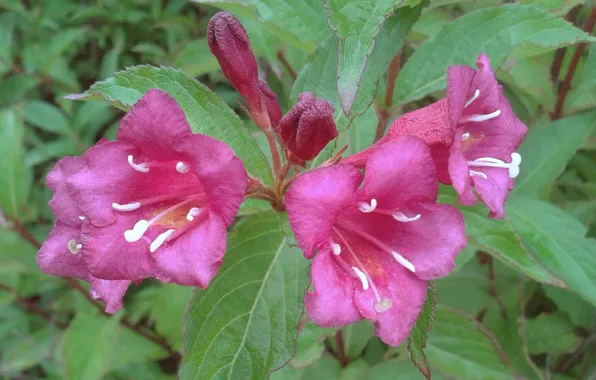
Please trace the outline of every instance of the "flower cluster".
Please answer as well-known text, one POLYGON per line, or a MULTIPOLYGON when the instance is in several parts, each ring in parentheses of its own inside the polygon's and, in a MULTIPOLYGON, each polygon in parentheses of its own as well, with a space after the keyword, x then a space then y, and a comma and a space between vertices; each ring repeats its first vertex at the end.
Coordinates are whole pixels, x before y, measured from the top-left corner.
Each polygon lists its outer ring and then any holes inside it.
POLYGON ((447 77, 447 98, 399 117, 385 136, 370 148, 342 160, 339 156, 310 171, 303 172, 306 162, 315 158, 338 134, 331 104, 307 92, 300 95, 295 105, 284 115, 274 93, 258 75, 257 63, 244 28, 233 15, 221 11, 209 21, 207 40, 226 77, 244 99, 249 117, 270 139, 276 183, 270 188, 247 174, 242 163, 225 143, 206 136, 192 133, 183 111, 169 95, 158 89, 149 90, 123 119, 115 141, 101 141, 80 157, 62 158, 46 178, 53 195, 50 205, 57 217, 56 225, 38 254, 38 266, 48 274, 76 277, 90 283, 92 297, 105 301, 107 313, 122 308, 122 299, 130 283, 152 277, 186 286, 207 287, 222 263, 226 249, 226 230, 233 222, 245 196, 270 201, 275 210, 286 211, 298 245, 312 262, 312 287, 305 297, 306 309, 312 320, 323 327, 342 326, 365 318, 374 322, 377 335, 387 344, 398 345, 408 336, 425 302, 428 281, 448 275, 455 267, 455 258, 467 244, 463 216, 454 206, 437 203, 439 183, 454 185, 462 205, 473 205, 479 196, 496 219, 504 216, 504 203, 518 173, 521 157, 515 152, 527 129, 515 115, 496 81, 487 57, 481 54, 477 62, 478 70, 465 66, 450 66, 447 77), (276 143, 284 148, 285 160, 282 168, 276 143))

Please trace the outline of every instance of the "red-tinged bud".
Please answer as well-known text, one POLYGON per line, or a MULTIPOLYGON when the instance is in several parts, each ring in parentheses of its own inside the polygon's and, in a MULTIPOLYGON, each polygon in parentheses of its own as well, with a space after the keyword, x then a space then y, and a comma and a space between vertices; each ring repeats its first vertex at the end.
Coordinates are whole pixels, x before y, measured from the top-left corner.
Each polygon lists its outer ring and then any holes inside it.
POLYGON ((267 112, 269 116, 270 122, 272 127, 277 127, 282 117, 282 111, 278 102, 276 94, 271 90, 266 82, 260 79, 259 83, 259 87, 261 91, 263 99, 265 102, 267 112))
POLYGON ((233 86, 247 103, 248 109, 253 119, 260 119, 264 111, 259 84, 257 63, 250 45, 250 41, 244 28, 235 16, 227 12, 217 12, 208 23, 207 41, 212 53, 217 59, 224 74, 233 86))
POLYGON ((307 92, 300 95, 296 104, 281 120, 276 130, 280 136, 286 148, 289 152, 290 159, 297 163, 315 158, 322 149, 332 140, 337 137, 338 133, 333 117, 334 108, 332 104, 324 100, 316 98, 312 93, 307 92))

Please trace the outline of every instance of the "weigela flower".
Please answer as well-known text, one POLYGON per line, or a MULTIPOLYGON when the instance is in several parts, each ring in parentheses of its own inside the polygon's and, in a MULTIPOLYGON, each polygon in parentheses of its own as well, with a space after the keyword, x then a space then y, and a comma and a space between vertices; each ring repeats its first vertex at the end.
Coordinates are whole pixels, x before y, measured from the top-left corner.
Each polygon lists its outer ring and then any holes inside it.
POLYGON ((454 259, 466 245, 463 217, 454 206, 436 204, 438 186, 431 154, 423 141, 415 137, 403 136, 382 146, 370 156, 365 166, 364 178, 358 169, 350 165, 338 165, 316 169, 297 178, 288 191, 285 198, 289 220, 297 241, 308 259, 315 255, 311 271, 313 291, 307 293, 305 301, 308 313, 314 322, 325 327, 342 326, 364 318, 374 321, 377 335, 387 344, 398 345, 407 337, 425 301, 427 281, 447 275, 455 266, 454 259))
POLYGON ((504 204, 510 190, 514 184, 513 179, 518 175, 521 157, 516 151, 527 131, 526 127, 514 114, 490 67, 490 63, 486 54, 481 54, 477 61, 478 70, 462 65, 448 67, 447 80, 447 98, 416 111, 405 114, 393 123, 386 136, 370 148, 347 159, 343 162, 362 167, 370 155, 382 145, 400 136, 407 135, 420 137, 429 145, 436 164, 439 181, 445 184, 452 184, 459 194, 459 202, 464 205, 473 205, 478 201, 471 188, 473 188, 490 210, 490 217, 500 218, 504 217, 504 204))
POLYGON ((334 108, 332 104, 322 99, 316 98, 311 92, 305 92, 298 96, 297 102, 293 108, 282 118, 276 130, 289 154, 289 159, 301 165, 306 161, 311 160, 316 157, 323 148, 332 140, 337 137, 338 133, 333 117, 334 108))
POLYGON ((57 263, 68 267, 75 255, 94 278, 116 281, 139 281, 147 277, 158 277, 161 281, 205 288, 218 270, 226 248, 226 228, 233 222, 247 187, 247 174, 242 163, 226 144, 204 135, 192 134, 184 113, 172 98, 160 90, 149 90, 132 108, 122 121, 116 141, 100 143, 89 149, 82 157, 62 160, 47 178, 51 187, 55 176, 63 175, 63 184, 50 203, 58 218, 56 227, 40 251, 38 262, 44 272, 58 274, 57 263))
POLYGON ((257 62, 251 47, 249 38, 243 26, 235 16, 227 12, 217 12, 208 23, 207 41, 211 51, 218 61, 223 73, 245 101, 247 105, 249 114, 257 126, 262 129, 267 129, 277 124, 281 118, 281 111, 274 94, 264 81, 259 81, 257 62))

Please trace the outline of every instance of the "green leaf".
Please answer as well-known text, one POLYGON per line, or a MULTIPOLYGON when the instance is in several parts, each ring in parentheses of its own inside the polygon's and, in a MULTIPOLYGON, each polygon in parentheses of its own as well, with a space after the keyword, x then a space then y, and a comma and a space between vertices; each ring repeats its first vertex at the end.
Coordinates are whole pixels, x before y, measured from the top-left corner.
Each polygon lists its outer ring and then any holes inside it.
POLYGON ((555 355, 572 351, 580 342, 580 337, 574 334, 574 327, 566 316, 561 312, 556 312, 552 314, 541 314, 532 319, 526 319, 526 331, 528 342, 529 353, 535 355, 546 353, 555 355))
POLYGON ((439 305, 436 312, 435 322, 427 344, 426 354, 430 363, 444 373, 464 379, 511 379, 511 375, 498 351, 494 337, 490 336, 487 331, 483 330, 479 323, 449 308, 439 305))
POLYGON ((15 15, 10 13, 4 13, 0 15, 0 75, 4 73, 12 70, 12 65, 13 53, 12 49, 13 39, 13 34, 15 26, 15 15))
POLYGON ((364 380, 369 379, 370 366, 362 359, 358 359, 353 361, 346 366, 341 372, 340 377, 341 380, 364 380))
POLYGON ((363 351, 374 334, 374 326, 369 320, 361 320, 345 327, 342 329, 344 346, 345 353, 350 359, 354 359, 360 356, 363 351))
POLYGON ((290 363, 295 368, 300 368, 310 365, 321 357, 325 348, 323 342, 326 337, 335 333, 335 329, 325 329, 315 325, 312 321, 308 321, 305 327, 299 333, 296 344, 296 352, 290 363))
POLYGON ((314 48, 313 41, 322 41, 329 32, 326 15, 320 0, 191 0, 200 4, 209 4, 230 12, 240 17, 247 17, 259 20, 272 34, 276 34, 279 38, 309 52, 314 48))
POLYGON ((67 48, 72 46, 75 41, 80 38, 86 36, 87 28, 74 28, 62 30, 53 36, 47 47, 44 51, 42 71, 48 72, 51 68, 56 60, 67 48))
MULTIPOLYGON (((379 81, 384 75, 388 68, 392 59, 396 56, 403 45, 406 36, 414 24, 420 17, 423 5, 412 8, 401 8, 397 10, 390 16, 384 22, 375 38, 373 49, 362 68, 361 79, 357 85, 355 99, 350 107, 352 115, 359 115, 365 112, 371 105, 374 99, 377 94, 379 81)), ((346 107, 346 103, 342 101, 344 110, 346 107)))
POLYGON ((571 116, 552 122, 532 126, 519 149, 523 161, 520 173, 515 182, 514 193, 526 196, 546 198, 552 184, 563 171, 567 163, 590 136, 594 130, 596 123, 596 111, 571 116))
POLYGON ((311 366, 304 368, 294 369, 290 366, 286 366, 277 371, 273 372, 270 377, 270 380, 312 380, 316 379, 335 380, 340 380, 341 369, 341 365, 335 358, 330 355, 324 355, 321 359, 314 362, 311 366))
POLYGON ((69 122, 60 110, 56 107, 46 102, 34 100, 24 104, 24 115, 25 121, 41 129, 51 132, 61 134, 68 134, 70 131, 69 122))
MULTIPOLYGON (((416 367, 412 364, 411 360, 391 359, 390 360, 384 361, 372 367, 368 379, 375 380, 395 380, 399 379, 410 380, 422 379, 424 378, 416 367)), ((437 380, 441 378, 441 376, 437 376, 433 371, 433 380, 437 380)))
POLYGON ((65 379, 90 379, 102 379, 104 374, 111 370, 116 369, 131 363, 140 362, 150 359, 155 360, 167 356, 167 352, 156 344, 127 329, 121 328, 118 318, 106 318, 102 316, 78 314, 70 324, 63 337, 60 351, 61 357, 64 362, 65 379))
POLYGON ((284 365, 294 352, 298 321, 302 313, 304 293, 309 284, 308 268, 309 264, 299 249, 288 245, 288 241, 281 229, 277 214, 270 212, 249 216, 239 222, 234 231, 229 234, 226 258, 218 274, 206 290, 196 292, 191 301, 184 328, 187 354, 180 369, 180 380, 222 378, 260 380, 266 378, 269 372, 284 365))
POLYGON ((509 198, 506 210, 512 224, 523 241, 524 245, 543 266, 565 282, 569 289, 576 292, 586 300, 596 306, 596 241, 585 237, 586 228, 583 224, 558 208, 548 203, 535 199, 515 196, 509 198))
POLYGON ((20 74, 11 75, 7 78, 3 78, 0 82, 0 104, 4 105, 8 105, 19 102, 25 98, 29 92, 39 85, 41 81, 37 77, 22 73, 20 74))
MULTIPOLYGON (((564 287, 563 281, 552 274, 539 263, 525 246, 512 225, 507 219, 501 220, 487 218, 488 210, 484 205, 479 204, 472 207, 461 207, 460 210, 465 217, 466 232, 469 244, 490 254, 511 267, 540 282, 564 287)), ((457 198, 452 188, 441 187, 440 202, 458 205, 457 198)))
POLYGON ((574 325, 584 327, 587 329, 593 328, 596 324, 596 308, 575 294, 568 290, 549 286, 543 286, 546 296, 550 299, 557 305, 558 309, 567 314, 571 321, 574 325))
POLYGON ((59 336, 54 330, 39 330, 23 339, 16 339, 9 343, 7 347, 3 349, 2 361, 0 363, 0 367, 4 376, 16 377, 25 370, 41 363, 51 355, 56 340, 59 336))
POLYGON ((173 66, 179 69, 190 76, 197 76, 219 70, 219 65, 217 59, 211 54, 205 38, 202 38, 191 42, 185 45, 184 49, 178 54, 174 61, 173 66))
POLYGON ((0 110, 0 152, 2 152, 2 158, 0 161, 0 193, 0 209, 4 211, 8 216, 14 217, 18 216, 22 207, 26 202, 28 198, 32 180, 32 175, 31 171, 26 169, 24 165, 23 156, 24 144, 23 140, 24 128, 20 111, 16 109, 0 110))
POLYGON ((473 66, 478 54, 484 51, 489 56, 493 69, 497 68, 516 50, 516 57, 535 55, 545 51, 584 41, 592 42, 596 40, 567 22, 534 7, 515 4, 509 4, 493 8, 483 9, 469 13, 446 25, 440 33, 422 44, 418 50, 411 56, 401 71, 397 81, 394 101, 398 104, 404 104, 421 98, 430 93, 444 88, 447 67, 451 65, 466 64, 473 66))
POLYGON ((250 174, 259 178, 266 184, 271 184, 273 180, 269 166, 263 154, 238 116, 205 86, 194 79, 175 69, 163 67, 143 66, 136 66, 117 73, 113 78, 94 84, 87 92, 77 95, 70 95, 66 98, 77 100, 90 100, 103 99, 126 112, 149 88, 158 88, 166 92, 176 100, 185 113, 193 132, 205 134, 227 143, 242 161, 250 174))
POLYGON ((425 303, 412 330, 408 339, 408 349, 410 353, 412 361, 418 368, 425 378, 429 380, 431 379, 431 375, 424 349, 426 346, 428 335, 431 332, 436 310, 436 287, 433 282, 429 282, 425 303))
POLYGON ((384 22, 394 11, 398 3, 391 0, 324 0, 323 2, 328 14, 329 24, 336 34, 340 41, 338 46, 339 62, 337 69, 337 86, 343 109, 346 115, 350 114, 367 61, 375 45, 375 40, 384 22))
POLYGON ((182 327, 185 316, 185 312, 192 292, 192 288, 180 286, 175 284, 163 284, 159 289, 153 306, 151 315, 155 320, 155 327, 157 332, 162 336, 167 338, 170 342, 174 342, 176 346, 182 346, 183 338, 183 334, 182 327))
POLYGON ((0 274, 14 275, 20 273, 38 273, 39 269, 37 266, 35 258, 36 253, 36 249, 30 244, 24 240, 16 233, 5 229, 0 224, 0 274))

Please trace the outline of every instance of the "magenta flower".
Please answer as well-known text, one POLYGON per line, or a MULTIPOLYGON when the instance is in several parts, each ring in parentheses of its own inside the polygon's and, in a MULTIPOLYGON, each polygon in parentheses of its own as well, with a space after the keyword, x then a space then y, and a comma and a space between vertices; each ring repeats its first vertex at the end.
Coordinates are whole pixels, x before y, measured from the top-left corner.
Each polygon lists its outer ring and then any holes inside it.
POLYGON ((51 184, 54 173, 60 166, 65 184, 62 191, 56 192, 51 204, 58 218, 57 227, 64 223, 74 228, 73 220, 80 219, 80 237, 66 239, 55 229, 41 251, 38 259, 41 269, 48 273, 54 271, 54 262, 61 262, 66 240, 70 252, 75 251, 93 277, 108 280, 140 281, 147 277, 158 277, 161 281, 205 288, 219 269, 226 247, 226 228, 233 222, 247 186, 247 174, 241 162, 227 145, 210 137, 192 133, 183 112, 173 99, 160 90, 149 90, 132 108, 122 121, 116 141, 101 143, 89 149, 82 157, 60 162, 76 162, 66 169, 61 163, 47 178, 51 184))
POLYGON ((477 61, 478 71, 464 65, 452 66, 448 68, 447 79, 447 98, 421 109, 405 114, 394 122, 385 137, 371 147, 348 158, 342 162, 362 167, 370 155, 381 146, 399 136, 408 135, 422 138, 429 146, 436 164, 438 179, 445 184, 452 184, 460 196, 459 200, 462 205, 473 205, 478 201, 471 188, 473 188, 490 210, 490 217, 500 218, 504 217, 504 204, 510 190, 514 184, 513 179, 518 175, 521 157, 516 151, 527 131, 526 126, 516 117, 495 78, 486 55, 481 53, 477 61))
POLYGON ((305 161, 314 159, 326 145, 338 135, 338 133, 333 116, 334 108, 332 104, 322 99, 316 98, 311 92, 305 92, 298 96, 297 102, 294 106, 281 120, 276 130, 289 154, 289 159, 302 166, 305 161))
POLYGON ((341 326, 365 318, 374 322, 377 335, 387 344, 398 345, 407 337, 424 303, 428 280, 447 275, 455 266, 454 259, 466 245, 463 217, 457 209, 448 205, 437 204, 437 183, 434 165, 429 150, 421 139, 413 137, 401 137, 380 147, 366 162, 364 179, 359 170, 350 165, 339 165, 317 169, 296 179, 285 196, 290 223, 298 243, 308 259, 318 251, 312 266, 313 291, 307 293, 305 301, 308 312, 314 322, 324 327, 341 326))

